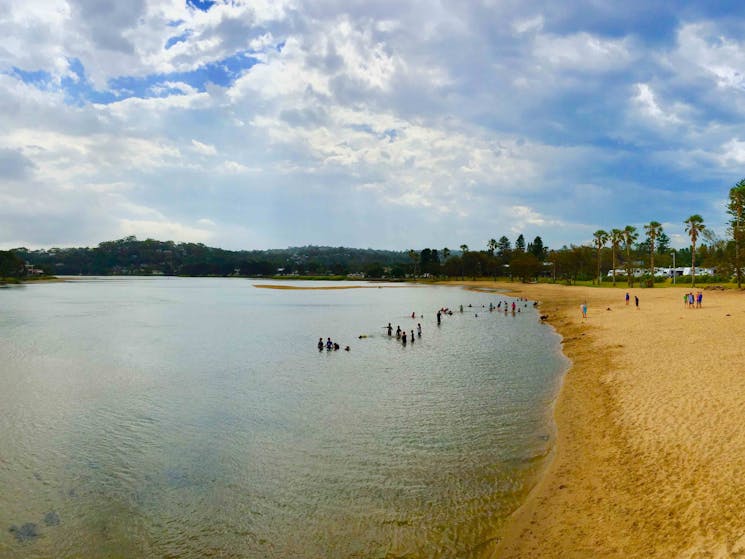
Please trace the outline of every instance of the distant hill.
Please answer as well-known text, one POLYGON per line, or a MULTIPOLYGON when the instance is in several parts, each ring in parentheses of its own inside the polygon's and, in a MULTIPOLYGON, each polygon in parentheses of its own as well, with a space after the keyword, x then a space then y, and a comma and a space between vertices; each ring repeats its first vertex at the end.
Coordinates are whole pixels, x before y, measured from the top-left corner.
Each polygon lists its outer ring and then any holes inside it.
POLYGON ((18 248, 11 251, 20 258, 49 274, 56 275, 159 275, 214 276, 332 275, 365 274, 369 277, 403 277, 412 264, 407 252, 337 247, 309 246, 257 251, 233 251, 206 246, 200 243, 178 243, 151 239, 143 240, 130 236, 119 240, 103 242, 92 248, 57 248, 33 250, 18 248))

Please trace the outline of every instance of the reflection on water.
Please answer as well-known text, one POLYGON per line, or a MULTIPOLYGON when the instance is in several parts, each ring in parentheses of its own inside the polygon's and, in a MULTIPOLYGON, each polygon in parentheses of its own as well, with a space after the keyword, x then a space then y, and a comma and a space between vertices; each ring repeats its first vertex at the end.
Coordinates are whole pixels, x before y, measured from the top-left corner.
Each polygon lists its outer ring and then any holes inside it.
POLYGON ((249 280, 161 279, 82 281, 1 291, 0 295, 0 556, 5 557, 358 557, 470 557, 515 507, 549 447, 548 409, 563 365, 556 334, 540 323, 530 305, 514 315, 487 309, 508 297, 444 287, 302 291, 256 289, 249 280), (424 336, 404 347, 384 333, 388 322, 411 331, 421 321, 424 336), (317 339, 328 336, 352 351, 317 352, 317 339), (468 306, 436 325, 436 308, 468 306))

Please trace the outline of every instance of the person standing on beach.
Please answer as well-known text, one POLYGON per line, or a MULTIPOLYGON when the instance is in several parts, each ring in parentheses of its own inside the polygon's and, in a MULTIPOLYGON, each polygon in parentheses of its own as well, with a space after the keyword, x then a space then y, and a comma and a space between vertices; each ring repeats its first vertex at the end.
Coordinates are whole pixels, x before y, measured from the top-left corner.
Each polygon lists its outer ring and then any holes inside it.
POLYGON ((699 291, 697 295, 697 305, 696 303, 697 308, 701 308, 702 306, 702 298, 703 296, 702 291, 699 291))
POLYGON ((580 309, 582 314, 582 318, 585 319, 587 318, 587 305, 588 304, 584 303, 580 305, 580 309))
POLYGON ((688 293, 687 293, 683 295, 684 307, 685 309, 688 305, 688 293))
POLYGON ((629 305, 630 297, 629 293, 627 292, 626 291, 625 298, 625 302, 627 306, 629 305))
POLYGON ((634 297, 635 301, 635 305, 637 310, 639 310, 639 300, 638 296, 636 296, 634 297))

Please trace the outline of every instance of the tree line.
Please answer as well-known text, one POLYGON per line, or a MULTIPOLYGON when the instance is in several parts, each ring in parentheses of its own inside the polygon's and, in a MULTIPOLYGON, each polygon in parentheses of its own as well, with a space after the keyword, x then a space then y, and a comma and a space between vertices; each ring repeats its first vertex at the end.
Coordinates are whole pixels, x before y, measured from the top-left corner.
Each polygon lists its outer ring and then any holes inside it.
POLYGON ((348 276, 390 279, 421 277, 439 278, 498 277, 528 281, 541 277, 572 284, 578 281, 610 282, 626 281, 630 287, 638 280, 652 286, 656 280, 655 267, 670 267, 674 259, 677 267, 692 267, 692 284, 696 281, 696 268, 705 266, 717 269, 716 281, 730 281, 733 277, 741 288, 743 275, 741 250, 745 225, 745 178, 730 188, 727 205, 728 221, 727 236, 722 238, 705 225, 703 217, 695 213, 683 222, 691 247, 675 250, 670 249, 670 240, 659 221, 650 221, 640 230, 633 226, 595 231, 591 245, 564 245, 557 249, 549 249, 538 235, 529 243, 521 233, 513 243, 505 235, 487 240, 483 249, 471 249, 466 243, 451 251, 448 247, 401 251, 312 246, 257 251, 233 251, 206 246, 201 243, 178 243, 151 239, 139 240, 133 236, 101 243, 95 247, 0 251, 0 277, 22 277, 27 271, 26 263, 51 275, 136 275, 237 276, 258 277, 282 275, 319 276, 348 276), (645 270, 638 279, 638 270, 645 270))
POLYGON ((715 281, 726 282, 734 278, 739 288, 742 288, 743 268, 741 250, 745 220, 745 178, 729 189, 726 211, 730 218, 727 224, 727 237, 721 238, 705 225, 703 216, 694 213, 682 222, 690 241, 690 247, 679 250, 670 250, 670 241, 659 222, 651 221, 643 226, 645 237, 643 241, 635 244, 640 235, 635 226, 626 225, 623 229, 597 230, 593 235, 593 246, 596 256, 596 278, 598 282, 603 281, 603 261, 607 262, 610 255, 613 286, 617 279, 617 263, 622 263, 625 270, 625 280, 633 287, 636 269, 645 266, 647 270, 642 279, 651 287, 659 278, 655 271, 656 265, 669 267, 671 258, 676 267, 691 267, 691 285, 695 286, 697 262, 700 267, 704 265, 716 269, 716 275, 710 278, 715 281))

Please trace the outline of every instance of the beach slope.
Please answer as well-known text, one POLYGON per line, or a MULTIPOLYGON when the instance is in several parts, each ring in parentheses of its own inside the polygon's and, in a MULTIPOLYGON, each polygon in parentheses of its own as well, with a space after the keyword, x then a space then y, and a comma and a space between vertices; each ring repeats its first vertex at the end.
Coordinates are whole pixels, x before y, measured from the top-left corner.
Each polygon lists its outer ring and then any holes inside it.
POLYGON ((682 288, 630 289, 631 304, 624 304, 625 290, 559 286, 506 284, 513 292, 541 301, 541 311, 563 337, 563 351, 572 361, 556 404, 557 440, 555 452, 545 475, 485 555, 498 558, 643 557, 745 557, 745 379, 745 295, 738 292, 704 291, 702 309, 684 308, 682 288), (588 302, 588 318, 583 320, 579 305, 588 302), (641 299, 638 310, 634 304, 634 295, 641 299))

